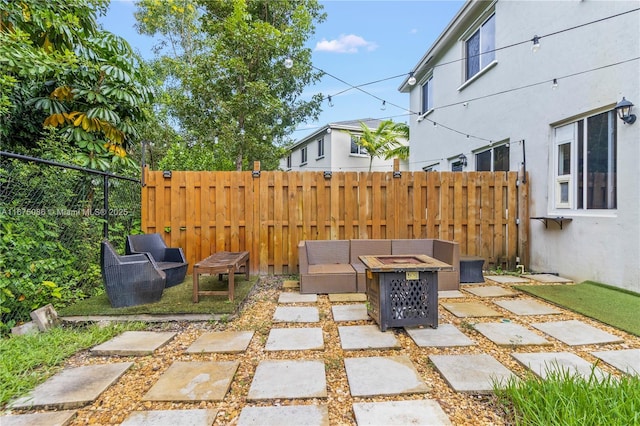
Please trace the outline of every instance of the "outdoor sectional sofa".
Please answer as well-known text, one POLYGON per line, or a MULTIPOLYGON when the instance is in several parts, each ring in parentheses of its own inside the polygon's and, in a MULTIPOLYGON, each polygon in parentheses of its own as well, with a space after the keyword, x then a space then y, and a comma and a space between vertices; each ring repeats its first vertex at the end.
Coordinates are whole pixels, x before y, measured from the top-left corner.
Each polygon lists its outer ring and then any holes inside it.
POLYGON ((453 266, 453 271, 438 271, 438 290, 459 290, 460 276, 460 258, 459 243, 437 239, 355 239, 353 240, 302 240, 298 246, 300 281, 300 293, 339 293, 366 292, 365 267, 358 257, 364 255, 391 255, 424 254, 444 262, 453 266))

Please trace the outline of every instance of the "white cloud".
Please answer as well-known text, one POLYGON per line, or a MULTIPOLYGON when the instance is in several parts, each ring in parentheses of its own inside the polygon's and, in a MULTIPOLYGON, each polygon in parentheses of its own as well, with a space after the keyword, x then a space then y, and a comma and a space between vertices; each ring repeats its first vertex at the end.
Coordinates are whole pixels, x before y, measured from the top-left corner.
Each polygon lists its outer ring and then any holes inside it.
POLYGON ((353 34, 345 35, 343 34, 338 37, 338 39, 330 40, 323 39, 316 44, 315 51, 322 51, 338 53, 358 53, 359 49, 365 49, 368 51, 374 51, 378 46, 376 43, 367 41, 361 37, 353 34))

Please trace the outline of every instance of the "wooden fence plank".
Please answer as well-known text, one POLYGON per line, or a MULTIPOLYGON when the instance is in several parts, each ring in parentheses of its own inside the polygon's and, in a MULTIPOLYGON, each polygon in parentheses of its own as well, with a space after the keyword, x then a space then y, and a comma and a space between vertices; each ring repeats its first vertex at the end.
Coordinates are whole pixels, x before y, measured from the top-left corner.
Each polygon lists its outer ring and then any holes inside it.
POLYGON ((487 261, 487 266, 515 266, 515 256, 522 256, 521 263, 527 261, 528 215, 528 189, 526 184, 518 184, 517 172, 428 172, 403 172, 402 176, 394 178, 392 172, 334 172, 331 179, 325 179, 322 172, 263 172, 255 178, 250 172, 173 172, 171 178, 163 177, 162 172, 144 170, 146 186, 142 188, 142 224, 144 232, 159 232, 170 246, 182 246, 191 265, 218 250, 248 250, 251 254, 251 271, 262 273, 296 273, 298 269, 297 246, 300 240, 368 238, 438 238, 451 239, 460 243, 462 253, 483 256, 487 261))

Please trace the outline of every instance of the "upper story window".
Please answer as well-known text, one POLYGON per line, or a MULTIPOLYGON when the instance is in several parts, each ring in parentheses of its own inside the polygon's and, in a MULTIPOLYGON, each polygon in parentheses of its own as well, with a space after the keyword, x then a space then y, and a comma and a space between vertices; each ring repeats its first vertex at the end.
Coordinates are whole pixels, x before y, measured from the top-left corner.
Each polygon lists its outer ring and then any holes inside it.
POLYGON ((509 144, 504 144, 475 154, 476 162, 476 171, 509 171, 509 144))
POLYGON ((368 154, 365 148, 359 145, 358 144, 360 138, 356 136, 351 136, 351 145, 350 152, 351 154, 360 155, 368 155, 368 154))
POLYGON ((307 151, 308 147, 306 146, 302 148, 301 149, 301 165, 305 165, 307 162, 307 151))
POLYGON ((617 209, 617 183, 616 168, 617 150, 615 113, 610 111, 591 116, 580 120, 554 129, 554 149, 553 162, 554 178, 552 191, 555 195, 553 199, 555 209, 591 210, 598 209, 617 209))
POLYGON ((495 14, 493 14, 465 41, 466 67, 466 81, 471 78, 492 62, 495 58, 495 14))
POLYGON ((317 154, 317 158, 323 158, 325 154, 324 139, 325 138, 322 138, 317 141, 317 146, 318 150, 317 154))
POLYGON ((425 113, 429 111, 434 108, 433 99, 433 77, 430 77, 422 86, 422 112, 425 113))
POLYGON ((289 154, 286 159, 286 165, 287 169, 291 169, 292 165, 292 159, 291 154, 289 154))

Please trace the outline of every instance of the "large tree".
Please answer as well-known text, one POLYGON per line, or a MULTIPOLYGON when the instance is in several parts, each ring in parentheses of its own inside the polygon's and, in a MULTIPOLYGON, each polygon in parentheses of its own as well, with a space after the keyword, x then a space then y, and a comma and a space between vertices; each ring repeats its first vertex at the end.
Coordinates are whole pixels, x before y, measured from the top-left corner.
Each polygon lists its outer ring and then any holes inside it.
POLYGON ((0 113, 3 122, 0 131, 5 146, 27 151, 35 146, 43 126, 57 128, 69 143, 79 149, 79 163, 93 168, 108 169, 116 165, 132 165, 126 154, 127 146, 137 138, 136 123, 145 119, 145 106, 150 102, 150 93, 140 72, 139 60, 125 40, 98 28, 95 15, 105 12, 109 0, 22 0, 0 2, 0 113))
POLYGON ((176 125, 184 135, 185 147, 197 147, 193 152, 210 152, 219 168, 231 167, 237 170, 251 168, 251 161, 260 160, 265 168, 277 168, 285 139, 299 123, 318 116, 322 95, 318 94, 309 100, 303 100, 301 95, 304 88, 318 80, 320 75, 311 65, 311 50, 303 46, 315 29, 315 24, 326 18, 317 0, 237 0, 233 1, 217 0, 140 0, 137 16, 140 33, 163 37, 155 65, 166 77, 166 96, 162 100, 176 119, 176 125))

